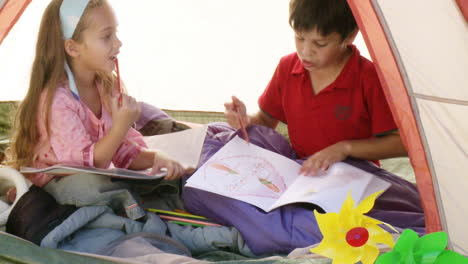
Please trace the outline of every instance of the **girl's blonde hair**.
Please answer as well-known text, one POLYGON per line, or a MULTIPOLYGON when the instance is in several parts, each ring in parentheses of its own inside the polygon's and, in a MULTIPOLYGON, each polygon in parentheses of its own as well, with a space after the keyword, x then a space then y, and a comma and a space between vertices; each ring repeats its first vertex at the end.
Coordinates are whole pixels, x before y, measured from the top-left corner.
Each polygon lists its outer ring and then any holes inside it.
MULTIPOLYGON (((13 127, 13 133, 9 150, 7 150, 7 165, 11 166, 17 169, 23 166, 29 166, 33 165, 35 154, 35 148, 39 141, 38 122, 45 122, 48 128, 50 108, 56 91, 60 84, 67 80, 67 76, 64 67, 65 60, 69 60, 64 49, 64 42, 59 12, 63 0, 52 0, 46 9, 43 15, 39 31, 36 49, 28 91, 24 99, 19 105, 13 127), (38 120, 39 113, 39 100, 44 90, 47 90, 47 96, 45 102, 45 106, 46 120, 38 120)), ((95 8, 100 7, 106 4, 106 0, 90 0, 74 32, 72 39, 77 42, 82 42, 82 33, 89 25, 89 11, 95 8)), ((105 107, 109 110, 109 101, 112 90, 114 86, 114 77, 101 73, 96 73, 96 80, 102 82, 104 88, 103 99, 105 107)))

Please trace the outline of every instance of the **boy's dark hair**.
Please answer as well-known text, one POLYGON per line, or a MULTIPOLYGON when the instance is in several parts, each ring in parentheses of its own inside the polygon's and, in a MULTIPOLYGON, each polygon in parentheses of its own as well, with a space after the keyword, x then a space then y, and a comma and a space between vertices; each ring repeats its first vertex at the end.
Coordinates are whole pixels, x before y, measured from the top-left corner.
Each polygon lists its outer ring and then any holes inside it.
POLYGON ((289 10, 289 22, 292 28, 296 31, 308 31, 316 29, 321 35, 326 36, 336 31, 341 36, 343 40, 352 32, 357 29, 357 24, 346 0, 291 0, 289 10))

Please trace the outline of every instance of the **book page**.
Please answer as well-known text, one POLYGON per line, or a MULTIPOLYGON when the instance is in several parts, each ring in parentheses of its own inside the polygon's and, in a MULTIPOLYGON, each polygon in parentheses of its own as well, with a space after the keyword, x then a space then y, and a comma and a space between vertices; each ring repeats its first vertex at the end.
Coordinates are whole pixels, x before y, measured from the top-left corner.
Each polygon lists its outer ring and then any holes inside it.
POLYGON ((319 176, 308 176, 300 175, 296 180, 283 195, 270 209, 274 209, 283 205, 298 202, 306 202, 315 204, 319 206, 327 212, 339 212, 344 201, 351 190, 351 195, 356 204, 368 195, 380 190, 386 190, 391 184, 377 178, 372 174, 343 162, 339 162, 332 165, 326 172, 319 176))
POLYGON ((134 171, 126 169, 118 168, 112 168, 106 169, 73 165, 57 164, 50 167, 40 169, 27 167, 22 167, 20 170, 21 173, 46 173, 58 175, 69 175, 79 173, 91 173, 103 175, 110 176, 114 178, 131 179, 144 180, 152 180, 161 178, 166 176, 166 172, 162 172, 155 175, 150 175, 151 170, 134 171))
POLYGON ((236 136, 216 153, 191 176, 187 182, 186 187, 192 187, 204 190, 247 202, 267 211, 292 183, 298 175, 299 170, 301 166, 294 161, 271 151, 261 148, 253 144, 249 144, 242 139, 236 136))
POLYGON ((172 133, 144 137, 144 140, 148 147, 148 149, 161 151, 171 158, 179 162, 185 168, 197 168, 208 126, 204 125, 203 126, 172 133))

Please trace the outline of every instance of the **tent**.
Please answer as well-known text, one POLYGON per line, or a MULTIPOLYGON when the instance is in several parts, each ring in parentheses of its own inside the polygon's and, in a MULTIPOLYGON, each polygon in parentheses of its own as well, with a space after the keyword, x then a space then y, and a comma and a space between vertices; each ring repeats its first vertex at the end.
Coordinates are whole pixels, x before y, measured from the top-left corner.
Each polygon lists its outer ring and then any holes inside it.
POLYGON ((468 65, 468 25, 466 19, 468 15, 468 1, 426 0, 348 0, 350 4, 377 68, 387 98, 402 135, 404 142, 407 147, 422 199, 426 217, 426 232, 443 230, 448 233, 451 247, 461 254, 468 255, 468 230, 464 225, 468 210, 467 197, 465 192, 468 187, 468 182, 466 177, 468 152, 468 125, 464 120, 468 111, 468 94, 467 90, 468 80, 466 73, 468 65))
MULTIPOLYGON (((451 249, 468 256, 468 231, 463 225, 463 221, 468 215, 465 191, 468 185, 463 173, 468 169, 467 157, 468 153, 468 123, 462 121, 467 112, 468 94, 465 88, 468 83, 468 78, 464 72, 468 65, 468 51, 466 47, 468 40, 468 0, 415 0, 411 1, 395 0, 348 0, 358 23, 377 70, 392 111, 400 128, 404 142, 408 149, 425 210, 427 233, 442 230, 448 232, 451 249)), ((0 0, 0 45, 31 1, 32 0, 0 0)))

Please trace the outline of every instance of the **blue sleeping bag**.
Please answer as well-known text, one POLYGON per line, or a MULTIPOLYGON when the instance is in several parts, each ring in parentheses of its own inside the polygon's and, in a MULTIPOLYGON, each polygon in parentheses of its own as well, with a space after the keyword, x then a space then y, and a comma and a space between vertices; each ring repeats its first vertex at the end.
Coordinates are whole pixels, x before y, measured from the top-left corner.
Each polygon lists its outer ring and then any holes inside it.
MULTIPOLYGON (((205 216, 217 222, 227 226, 233 226, 239 230, 252 252, 258 255, 271 254, 287 254, 296 248, 309 246, 321 241, 322 236, 316 222, 313 212, 310 207, 303 204, 290 204, 267 213, 250 204, 223 196, 194 188, 184 187, 182 195, 186 209, 193 213, 205 216)), ((418 192, 415 185, 366 161, 351 159, 347 159, 347 163, 369 172, 392 184, 390 188, 378 198, 374 207, 367 215, 402 229, 410 228, 420 233, 424 233, 424 216, 418 192)), ((294 151, 284 137, 272 129, 260 126, 252 126, 247 129, 251 143, 295 160, 302 164, 302 160, 298 160, 294 151)), ((239 133, 224 123, 213 123, 209 127, 207 136, 205 140, 199 165, 205 162, 225 144, 239 133)))

